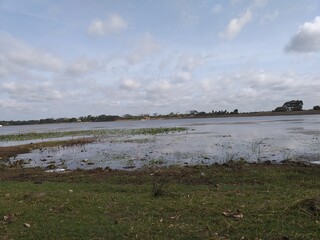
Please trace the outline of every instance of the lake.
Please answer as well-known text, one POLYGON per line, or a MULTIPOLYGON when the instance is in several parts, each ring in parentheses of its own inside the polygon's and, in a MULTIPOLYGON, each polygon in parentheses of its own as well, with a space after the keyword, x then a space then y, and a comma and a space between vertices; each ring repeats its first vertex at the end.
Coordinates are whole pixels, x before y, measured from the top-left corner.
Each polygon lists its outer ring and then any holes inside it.
MULTIPOLYGON (((34 132, 69 131, 105 129, 125 129, 171 127, 187 127, 187 131, 153 135, 125 135, 116 137, 104 137, 93 143, 79 146, 50 148, 36 150, 27 154, 22 154, 11 160, 13 162, 19 160, 24 161, 26 167, 32 167, 36 166, 45 167, 52 164, 60 168, 74 169, 78 168, 89 169, 98 167, 116 169, 132 169, 149 166, 188 165, 222 163, 232 160, 261 161, 268 161, 278 162, 289 159, 298 161, 302 160, 317 163, 320 159, 320 115, 298 115, 296 116, 241 117, 192 119, 133 121, 86 123, 50 124, 37 125, 5 126, 0 128, 0 134, 10 134, 34 132)), ((0 146, 11 145, 19 143, 0 142, 0 146)))

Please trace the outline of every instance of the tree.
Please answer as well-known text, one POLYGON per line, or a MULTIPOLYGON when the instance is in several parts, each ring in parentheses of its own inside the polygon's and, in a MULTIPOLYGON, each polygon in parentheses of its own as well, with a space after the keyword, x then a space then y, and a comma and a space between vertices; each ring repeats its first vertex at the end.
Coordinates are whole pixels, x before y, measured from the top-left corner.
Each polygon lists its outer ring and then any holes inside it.
POLYGON ((313 107, 313 110, 320 110, 320 106, 318 105, 317 105, 313 107))
POLYGON ((198 111, 196 110, 191 110, 190 113, 192 115, 197 115, 198 113, 198 111))
POLYGON ((283 104, 283 107, 287 108, 287 111, 302 111, 303 103, 303 101, 301 100, 294 100, 287 102, 283 104))
POLYGON ((238 114, 238 112, 239 114, 238 109, 236 109, 231 113, 234 114, 238 114))
POLYGON ((287 112, 288 111, 287 108, 283 107, 278 107, 273 111, 276 112, 287 112))
POLYGON ((280 112, 297 111, 302 111, 303 103, 303 101, 301 100, 290 100, 292 101, 285 102, 282 107, 278 107, 273 111, 276 112, 280 112))

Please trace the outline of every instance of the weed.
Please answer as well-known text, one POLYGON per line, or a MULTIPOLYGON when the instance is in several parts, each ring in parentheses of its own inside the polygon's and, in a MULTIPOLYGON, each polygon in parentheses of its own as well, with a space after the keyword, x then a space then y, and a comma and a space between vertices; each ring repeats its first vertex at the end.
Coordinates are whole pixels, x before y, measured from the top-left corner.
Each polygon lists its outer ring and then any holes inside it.
POLYGON ((261 146, 263 143, 263 141, 261 140, 253 140, 252 142, 251 149, 252 153, 254 156, 256 161, 260 163, 261 151, 261 146))
POLYGON ((151 192, 153 197, 155 197, 155 198, 164 196, 166 192, 164 189, 168 181, 163 177, 158 176, 154 176, 153 179, 152 184, 152 188, 151 192))
POLYGON ((222 152, 221 163, 224 164, 234 160, 236 154, 235 154, 229 149, 233 149, 232 148, 231 144, 227 144, 229 145, 222 145, 222 152))
POLYGON ((284 149, 281 151, 283 156, 282 157, 282 161, 285 161, 294 160, 293 157, 293 151, 289 149, 284 149))

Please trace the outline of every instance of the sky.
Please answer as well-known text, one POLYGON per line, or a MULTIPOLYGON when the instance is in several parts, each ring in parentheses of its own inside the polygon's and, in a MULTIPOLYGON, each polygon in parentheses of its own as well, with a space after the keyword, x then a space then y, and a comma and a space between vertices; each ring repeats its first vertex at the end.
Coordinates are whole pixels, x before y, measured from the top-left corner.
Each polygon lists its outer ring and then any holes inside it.
POLYGON ((320 0, 314 0, 149 0, 0 0, 0 120, 24 120, 46 118, 77 117, 89 115, 125 115, 184 113, 193 110, 209 112, 221 110, 245 112, 258 111, 270 111, 290 100, 303 100, 305 110, 320 104, 320 0))

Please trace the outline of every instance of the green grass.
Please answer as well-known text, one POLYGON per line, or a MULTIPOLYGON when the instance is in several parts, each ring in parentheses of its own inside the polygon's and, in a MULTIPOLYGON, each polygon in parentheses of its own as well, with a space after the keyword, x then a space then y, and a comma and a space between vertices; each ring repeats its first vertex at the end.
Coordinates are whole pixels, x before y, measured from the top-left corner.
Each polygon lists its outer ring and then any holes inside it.
POLYGON ((178 132, 187 130, 187 128, 179 127, 173 127, 171 128, 153 128, 131 129, 112 129, 90 130, 75 131, 55 132, 45 132, 41 133, 33 132, 28 133, 16 134, 0 135, 0 141, 20 141, 40 139, 58 138, 65 137, 93 136, 100 137, 110 136, 129 135, 149 135, 164 134, 172 132, 178 132))
POLYGON ((0 220, 0 239, 168 239, 282 239, 286 237, 290 239, 320 239, 320 220, 318 215, 300 204, 302 200, 320 195, 320 167, 308 167, 293 165, 231 164, 226 166, 194 167, 184 168, 175 167, 154 170, 150 169, 130 172, 116 171, 77 171, 65 174, 45 174, 39 169, 8 169, 0 170, 0 218, 12 212, 15 216, 12 222, 0 220), (224 216, 223 212, 238 210, 245 216, 240 219, 224 216), (155 197, 153 190, 155 181, 159 182, 164 181, 161 195, 155 197), (31 227, 25 227, 23 223, 29 223, 31 227))

